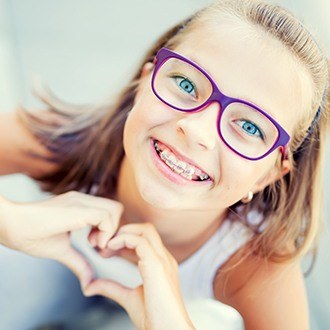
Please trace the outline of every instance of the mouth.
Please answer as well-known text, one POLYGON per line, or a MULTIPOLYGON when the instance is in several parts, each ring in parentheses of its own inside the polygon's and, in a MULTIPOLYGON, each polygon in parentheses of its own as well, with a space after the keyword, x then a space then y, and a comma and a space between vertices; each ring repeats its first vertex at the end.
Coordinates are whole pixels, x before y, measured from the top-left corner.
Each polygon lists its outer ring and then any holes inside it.
POLYGON ((183 178, 186 181, 202 183, 208 183, 213 182, 212 178, 204 171, 202 169, 188 161, 186 157, 183 156, 163 143, 155 139, 151 139, 154 150, 162 164, 163 164, 169 169, 177 175, 177 177, 183 178))

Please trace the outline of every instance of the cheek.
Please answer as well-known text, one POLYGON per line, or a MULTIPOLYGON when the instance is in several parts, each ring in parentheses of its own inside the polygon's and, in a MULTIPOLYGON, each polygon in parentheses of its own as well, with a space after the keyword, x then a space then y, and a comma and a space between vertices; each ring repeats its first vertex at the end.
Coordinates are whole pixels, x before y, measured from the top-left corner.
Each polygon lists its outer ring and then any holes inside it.
POLYGON ((142 91, 136 99, 135 103, 128 116, 126 120, 124 129, 123 140, 124 149, 126 154, 134 154, 134 150, 138 150, 138 146, 151 136, 153 127, 160 125, 162 121, 161 116, 161 111, 154 97, 147 91, 142 91))
POLYGON ((145 98, 145 94, 142 90, 135 99, 134 104, 132 108, 129 113, 125 123, 124 132, 124 143, 125 145, 125 140, 129 140, 133 139, 139 135, 139 132, 143 132, 152 122, 150 114, 151 113, 152 105, 150 101, 146 96, 145 98))
POLYGON ((159 100, 156 97, 152 92, 150 87, 147 85, 141 91, 135 99, 135 103, 126 121, 125 128, 125 136, 133 138, 138 138, 139 135, 150 135, 153 128, 163 125, 174 119, 175 113, 159 100))
POLYGON ((232 197, 232 202, 234 203, 244 197, 249 190, 252 190, 255 185, 269 170, 273 165, 275 161, 276 157, 268 157, 264 159, 257 161, 251 161, 245 160, 234 155, 233 157, 227 157, 226 163, 223 168, 223 176, 222 185, 232 197))

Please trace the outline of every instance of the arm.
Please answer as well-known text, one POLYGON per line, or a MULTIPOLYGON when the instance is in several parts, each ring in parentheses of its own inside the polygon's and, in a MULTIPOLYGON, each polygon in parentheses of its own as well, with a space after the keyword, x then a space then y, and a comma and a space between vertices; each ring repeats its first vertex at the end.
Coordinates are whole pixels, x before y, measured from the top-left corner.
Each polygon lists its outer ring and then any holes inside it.
MULTIPOLYGON (((301 329, 309 329, 308 307, 303 278, 298 262, 292 263, 281 263, 267 262, 255 256, 250 256, 241 263, 226 274, 218 273, 214 284, 215 294, 218 300, 231 306, 238 310, 244 319, 245 329, 250 330, 301 329)), ((234 263, 231 259, 226 267, 234 263)))
POLYGON ((6 113, 0 114, 0 175, 3 175, 15 173, 24 173, 36 179, 55 170, 56 169, 56 165, 40 158, 36 158, 28 155, 28 152, 32 152, 41 156, 42 157, 47 157, 51 156, 49 151, 29 132, 19 120, 16 112, 6 113))

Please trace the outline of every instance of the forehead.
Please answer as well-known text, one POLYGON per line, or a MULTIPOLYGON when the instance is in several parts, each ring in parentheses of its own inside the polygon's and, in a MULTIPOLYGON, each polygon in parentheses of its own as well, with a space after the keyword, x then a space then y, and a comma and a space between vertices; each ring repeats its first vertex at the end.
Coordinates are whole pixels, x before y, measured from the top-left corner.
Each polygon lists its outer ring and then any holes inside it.
POLYGON ((217 24, 210 24, 196 28, 191 32, 185 35, 180 43, 175 49, 183 55, 193 60, 209 73, 222 92, 227 95, 240 98, 255 104, 267 112, 289 132, 293 131, 294 127, 302 115, 306 105, 311 103, 312 91, 310 78, 304 67, 300 63, 280 41, 253 26, 246 23, 236 21, 217 24))

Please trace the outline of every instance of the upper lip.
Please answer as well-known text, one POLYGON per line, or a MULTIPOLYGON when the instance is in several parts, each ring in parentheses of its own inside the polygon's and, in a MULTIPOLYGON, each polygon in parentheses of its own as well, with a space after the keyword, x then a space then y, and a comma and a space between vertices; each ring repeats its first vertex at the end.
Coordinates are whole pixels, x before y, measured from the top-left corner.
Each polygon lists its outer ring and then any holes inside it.
POLYGON ((163 142, 163 141, 157 139, 153 139, 160 142, 168 147, 173 153, 174 154, 178 156, 179 158, 195 167, 200 169, 200 170, 208 175, 211 180, 213 180, 213 178, 202 168, 189 158, 185 156, 181 153, 176 150, 173 146, 163 142))

